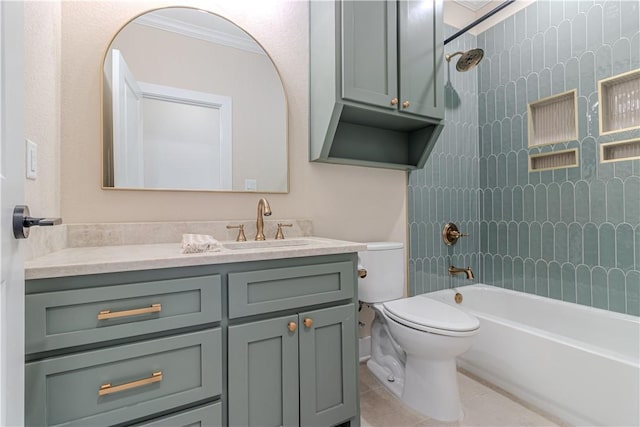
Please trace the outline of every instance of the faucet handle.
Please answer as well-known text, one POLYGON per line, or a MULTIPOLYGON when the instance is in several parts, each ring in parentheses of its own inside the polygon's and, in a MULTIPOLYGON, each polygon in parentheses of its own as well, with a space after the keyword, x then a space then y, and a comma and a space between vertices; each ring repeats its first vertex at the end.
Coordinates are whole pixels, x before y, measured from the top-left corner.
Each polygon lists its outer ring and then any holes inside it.
POLYGON ((443 228, 442 232, 442 236, 443 240, 446 245, 450 246, 455 244, 459 238, 469 236, 469 234, 461 233, 458 229, 456 225, 452 223, 447 223, 443 228))
POLYGON ((457 239, 461 237, 468 237, 469 235, 470 234, 463 233, 456 231, 450 231, 449 233, 452 237, 457 239))
POLYGON ((283 240, 285 237, 283 233, 282 227, 292 227, 293 225, 294 224, 289 224, 277 223, 278 227, 277 232, 275 238, 277 240, 283 240))
POLYGON ((247 240, 245 235, 244 232, 244 224, 240 224, 238 225, 227 225, 226 228, 229 229, 239 229, 238 236, 237 234, 236 241, 241 242, 243 242, 247 240))

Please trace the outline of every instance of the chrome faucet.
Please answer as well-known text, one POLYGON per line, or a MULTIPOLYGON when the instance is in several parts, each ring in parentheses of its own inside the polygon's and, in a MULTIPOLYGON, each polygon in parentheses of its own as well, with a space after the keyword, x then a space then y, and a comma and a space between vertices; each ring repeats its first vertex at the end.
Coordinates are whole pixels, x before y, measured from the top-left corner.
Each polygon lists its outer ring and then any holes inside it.
POLYGON ((261 241, 265 240, 264 229, 263 216, 270 216, 272 213, 270 206, 266 198, 261 198, 258 203, 257 210, 257 233, 255 237, 255 241, 261 241))
POLYGON ((467 279, 471 280, 474 279, 474 275, 470 267, 465 268, 467 269, 462 268, 458 268, 453 266, 450 266, 448 270, 450 275, 453 276, 457 274, 463 273, 465 274, 467 279))

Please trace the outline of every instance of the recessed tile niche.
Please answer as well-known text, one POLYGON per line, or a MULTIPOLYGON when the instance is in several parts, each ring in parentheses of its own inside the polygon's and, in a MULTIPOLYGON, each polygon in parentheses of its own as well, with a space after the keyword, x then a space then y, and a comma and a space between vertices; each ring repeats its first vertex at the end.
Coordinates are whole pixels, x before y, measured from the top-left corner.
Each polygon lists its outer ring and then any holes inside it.
POLYGON ((600 144, 600 163, 607 163, 627 160, 640 159, 640 139, 629 140, 600 144))
POLYGON ((578 149, 571 149, 569 150, 563 150, 554 152, 531 155, 529 157, 529 171, 533 172, 565 168, 578 166, 578 149))
POLYGON ((621 131, 640 128, 640 68, 633 71, 621 74, 599 81, 598 85, 599 109, 599 125, 600 135, 604 135, 621 131))
POLYGON ((528 142, 529 147, 533 147, 552 144, 574 140, 578 139, 577 128, 578 130, 577 105, 577 90, 570 91, 548 97, 528 104, 528 142))

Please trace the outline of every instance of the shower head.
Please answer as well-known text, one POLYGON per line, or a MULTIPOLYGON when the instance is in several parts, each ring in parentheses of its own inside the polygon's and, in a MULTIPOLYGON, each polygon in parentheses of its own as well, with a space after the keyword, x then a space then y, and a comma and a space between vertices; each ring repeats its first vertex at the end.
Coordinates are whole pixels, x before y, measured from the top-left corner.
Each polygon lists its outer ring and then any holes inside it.
POLYGON ((465 72, 475 67, 482 59, 484 55, 484 51, 480 48, 476 48, 463 52, 461 51, 450 54, 445 55, 445 58, 449 63, 453 57, 457 55, 461 55, 456 64, 456 70, 461 72, 465 72))

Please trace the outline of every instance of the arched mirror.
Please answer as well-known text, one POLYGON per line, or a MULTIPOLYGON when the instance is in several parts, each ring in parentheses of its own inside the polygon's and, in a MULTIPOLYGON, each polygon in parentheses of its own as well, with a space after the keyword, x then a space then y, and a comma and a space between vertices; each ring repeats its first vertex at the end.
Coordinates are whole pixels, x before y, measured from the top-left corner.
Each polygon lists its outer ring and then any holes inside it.
POLYGON ((241 28, 223 17, 208 12, 190 8, 175 7, 150 11, 130 21, 117 33, 106 52, 103 65, 103 188, 186 190, 288 192, 287 119, 286 97, 280 77, 272 61, 260 44, 241 28))

